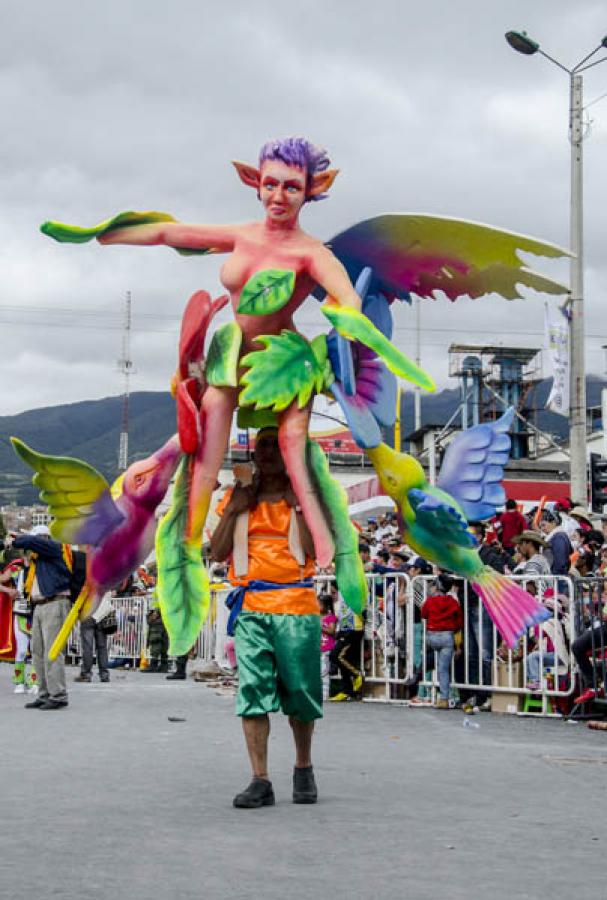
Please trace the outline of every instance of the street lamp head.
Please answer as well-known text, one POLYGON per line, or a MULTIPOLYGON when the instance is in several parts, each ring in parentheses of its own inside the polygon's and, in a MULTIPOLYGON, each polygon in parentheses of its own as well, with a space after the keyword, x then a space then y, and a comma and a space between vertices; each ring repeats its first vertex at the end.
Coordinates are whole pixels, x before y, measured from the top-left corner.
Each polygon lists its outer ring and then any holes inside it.
POLYGON ((504 35, 509 45, 516 51, 525 55, 534 55, 539 49, 539 44, 531 39, 526 32, 509 31, 504 35))

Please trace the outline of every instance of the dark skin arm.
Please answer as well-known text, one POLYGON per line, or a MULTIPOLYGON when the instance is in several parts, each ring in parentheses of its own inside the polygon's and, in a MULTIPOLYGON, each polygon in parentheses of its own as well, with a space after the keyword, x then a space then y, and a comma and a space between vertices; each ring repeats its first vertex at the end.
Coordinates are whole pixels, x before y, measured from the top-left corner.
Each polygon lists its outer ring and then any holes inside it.
POLYGON ((234 529, 237 516, 253 507, 255 501, 255 497, 251 486, 244 487, 238 484, 234 488, 232 494, 219 522, 212 535, 210 547, 211 551, 211 558, 215 561, 224 562, 232 552, 234 529))
MULTIPOLYGON (((233 550, 233 536, 236 519, 241 513, 251 509, 255 504, 256 500, 254 488, 237 484, 216 528, 211 538, 211 558, 215 561, 224 562, 233 550)), ((314 546, 312 537, 301 512, 296 512, 297 521, 302 547, 307 557, 314 558, 314 546)), ((285 492, 285 498, 290 506, 294 507, 297 503, 295 496, 290 487, 285 492)))

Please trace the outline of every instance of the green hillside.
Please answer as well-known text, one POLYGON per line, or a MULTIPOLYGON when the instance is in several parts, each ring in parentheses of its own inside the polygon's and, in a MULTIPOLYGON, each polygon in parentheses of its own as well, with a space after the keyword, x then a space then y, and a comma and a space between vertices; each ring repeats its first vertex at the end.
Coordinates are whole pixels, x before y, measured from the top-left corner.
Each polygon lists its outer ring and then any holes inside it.
MULTIPOLYGON (((31 471, 14 454, 9 440, 10 436, 17 436, 35 449, 52 454, 73 456, 91 463, 110 480, 116 477, 122 408, 122 397, 110 397, 102 399, 28 411, 14 416, 0 417, 0 503, 32 504, 38 500, 36 491, 31 484, 31 471)), ((174 400, 167 392, 141 392, 132 394, 130 401, 129 461, 147 456, 165 442, 176 429, 174 400)))

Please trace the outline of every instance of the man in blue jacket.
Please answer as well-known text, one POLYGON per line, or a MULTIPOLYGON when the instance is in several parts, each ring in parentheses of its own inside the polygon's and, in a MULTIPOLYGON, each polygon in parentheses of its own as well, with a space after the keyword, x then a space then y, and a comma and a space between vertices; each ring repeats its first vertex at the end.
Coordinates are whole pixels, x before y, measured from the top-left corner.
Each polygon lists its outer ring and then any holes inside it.
POLYGON ((70 591, 71 573, 61 544, 51 539, 48 526, 37 525, 27 534, 17 535, 12 543, 14 548, 25 551, 28 564, 25 579, 25 592, 33 607, 31 642, 33 662, 36 670, 39 688, 38 696, 25 707, 30 709, 53 710, 65 708, 68 704, 65 673, 64 654, 60 653, 54 661, 48 660, 48 653, 70 609, 70 591))

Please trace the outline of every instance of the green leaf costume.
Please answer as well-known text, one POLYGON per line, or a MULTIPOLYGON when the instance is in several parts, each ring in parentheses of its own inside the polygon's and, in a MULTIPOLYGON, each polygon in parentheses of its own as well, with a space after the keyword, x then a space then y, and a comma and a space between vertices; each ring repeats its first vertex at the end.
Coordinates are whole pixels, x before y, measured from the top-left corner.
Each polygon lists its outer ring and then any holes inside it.
POLYGON ((208 576, 201 559, 200 545, 186 541, 185 536, 188 508, 189 480, 189 459, 183 459, 180 464, 175 482, 171 509, 161 518, 156 535, 156 553, 158 569, 157 593, 160 600, 161 615, 170 639, 169 654, 177 656, 188 653, 196 641, 208 614, 210 598, 208 576))
POLYGON ((311 345, 304 337, 295 332, 283 330, 280 335, 266 335, 258 337, 257 341, 264 345, 264 350, 251 352, 242 358, 241 363, 248 368, 241 378, 242 389, 239 400, 242 406, 252 405, 257 409, 271 408, 275 413, 284 410, 296 399, 300 408, 306 407, 314 392, 322 392, 327 375, 327 354, 325 337, 320 335, 311 345))
POLYGON ((240 295, 237 313, 261 316, 276 312, 283 308, 291 299, 295 284, 295 273, 291 270, 267 269, 257 273, 248 280, 244 286, 240 295))

